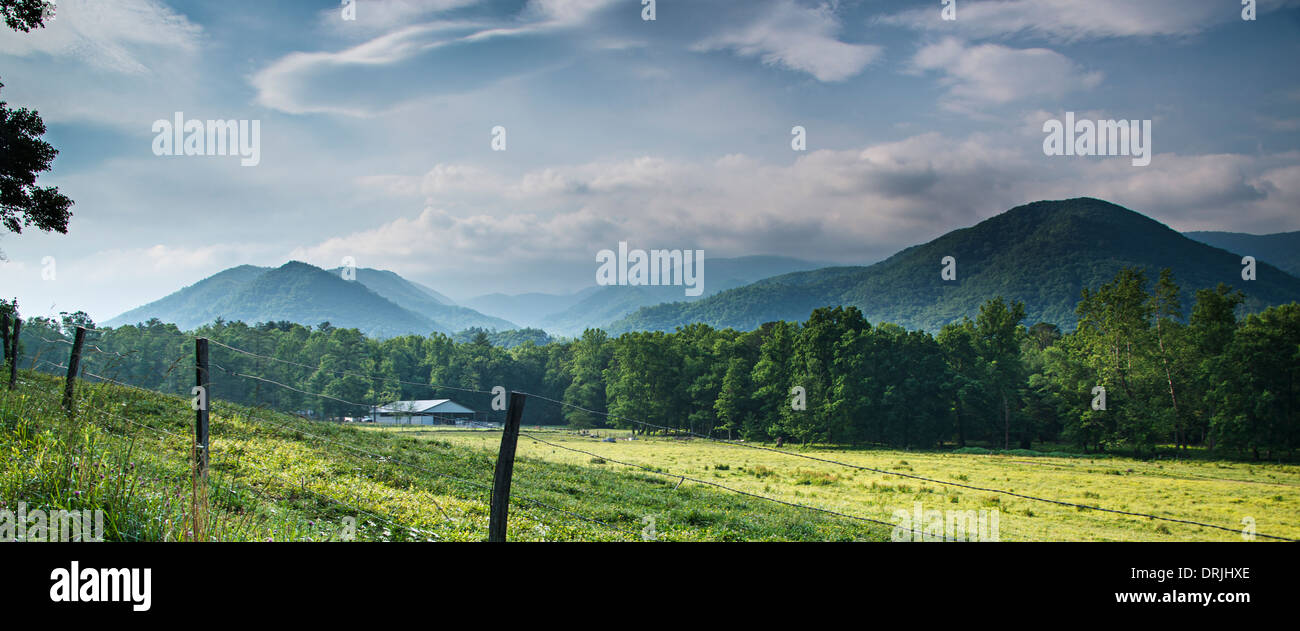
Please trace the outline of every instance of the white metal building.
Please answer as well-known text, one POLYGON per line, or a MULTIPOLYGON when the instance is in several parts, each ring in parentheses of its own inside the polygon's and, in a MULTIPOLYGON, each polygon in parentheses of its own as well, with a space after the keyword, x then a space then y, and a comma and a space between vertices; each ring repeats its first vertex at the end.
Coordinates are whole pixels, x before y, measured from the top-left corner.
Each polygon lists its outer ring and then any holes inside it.
POLYGON ((474 421, 476 416, 474 411, 449 399, 435 399, 431 400, 398 401, 376 408, 374 418, 376 423, 421 425, 458 424, 474 421))

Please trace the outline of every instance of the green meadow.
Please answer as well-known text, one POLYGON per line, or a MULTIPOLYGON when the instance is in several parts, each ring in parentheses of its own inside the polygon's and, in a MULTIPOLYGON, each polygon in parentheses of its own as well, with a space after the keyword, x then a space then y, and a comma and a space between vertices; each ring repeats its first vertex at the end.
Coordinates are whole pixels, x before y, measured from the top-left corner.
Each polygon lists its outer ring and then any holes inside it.
MULTIPOLYGON (((553 444, 589 452, 593 457, 520 437, 519 453, 526 457, 598 470, 636 470, 611 460, 653 468, 668 474, 695 478, 787 501, 895 523, 895 510, 913 511, 918 501, 924 510, 998 510, 1001 541, 1243 541, 1241 533, 1077 508, 872 472, 790 455, 695 438, 630 436, 628 431, 599 430, 599 437, 525 427, 523 431, 553 444)), ((1256 532, 1300 539, 1300 466, 1204 460, 1196 450, 1176 460, 1163 451, 1159 460, 1019 451, 1006 454, 785 446, 784 451, 866 467, 1079 504, 1192 521, 1240 529, 1253 517, 1256 532)), ((391 436, 409 436, 476 449, 495 449, 501 433, 413 428, 375 428, 391 436)))
MULTIPOLYGON (((111 384, 79 382, 75 416, 60 408, 63 380, 43 374, 23 371, 17 390, 0 389, 0 510, 52 510, 104 511, 105 540, 327 541, 332 540, 477 541, 485 539, 496 447, 464 445, 425 436, 313 421, 220 401, 213 402, 210 424, 210 472, 206 504, 196 512, 191 482, 191 438, 194 416, 189 399, 111 384)), ((765 502, 654 475, 557 462, 525 455, 515 461, 508 538, 521 541, 611 541, 888 540, 890 527, 765 502)))
MULTIPOLYGON (((477 541, 486 538, 490 489, 500 432, 429 427, 383 427, 318 422, 217 400, 211 414, 211 467, 205 496, 191 485, 192 413, 189 399, 111 384, 79 382, 75 415, 61 409, 62 379, 25 371, 16 390, 0 390, 0 509, 103 510, 106 540, 328 541, 333 540, 477 541)), ((636 436, 624 431, 600 431, 600 438, 566 430, 526 426, 519 441, 508 535, 511 540, 540 541, 826 541, 888 541, 901 509, 999 511, 999 540, 1242 541, 1240 533, 1057 505, 856 469, 787 454, 698 439, 636 436)), ((1300 539, 1300 466, 1187 459, 1140 459, 1019 452, 1007 455, 787 446, 784 451, 867 467, 1084 504, 1238 528, 1251 517, 1258 532, 1300 539)))

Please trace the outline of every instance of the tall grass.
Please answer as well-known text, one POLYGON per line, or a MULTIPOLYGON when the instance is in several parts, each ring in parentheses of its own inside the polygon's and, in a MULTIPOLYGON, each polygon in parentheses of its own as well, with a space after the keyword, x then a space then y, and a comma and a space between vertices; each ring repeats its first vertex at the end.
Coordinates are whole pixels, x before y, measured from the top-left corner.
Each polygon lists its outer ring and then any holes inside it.
MULTIPOLYGON (((412 540, 425 541, 474 541, 486 538, 495 444, 481 448, 304 419, 214 400, 210 428, 210 467, 206 498, 195 497, 191 474, 193 413, 189 399, 105 383, 79 382, 74 415, 59 407, 60 378, 25 371, 16 390, 0 396, 0 503, 54 509, 105 511, 105 539, 120 541, 412 540)), ((886 540, 889 528, 741 497, 697 485, 677 485, 677 480, 597 466, 558 463, 523 456, 516 461, 508 535, 511 540, 640 540, 652 530, 657 540, 886 540)))

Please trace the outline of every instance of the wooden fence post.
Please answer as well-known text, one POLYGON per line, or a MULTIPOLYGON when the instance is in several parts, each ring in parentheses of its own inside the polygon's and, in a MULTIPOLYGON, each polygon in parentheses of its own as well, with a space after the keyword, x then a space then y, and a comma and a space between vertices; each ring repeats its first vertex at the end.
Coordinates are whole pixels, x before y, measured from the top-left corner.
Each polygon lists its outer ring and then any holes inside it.
POLYGON ((209 413, 211 402, 208 343, 207 338, 195 338, 195 357, 197 401, 193 452, 194 458, 192 477, 192 513, 191 526, 192 540, 199 541, 206 540, 207 536, 206 524, 207 520, 208 501, 207 477, 209 462, 209 413))
POLYGON ((75 382, 81 358, 81 353, 85 335, 85 328, 80 326, 76 328, 71 354, 69 361, 64 394, 62 404, 65 409, 71 411, 73 407, 75 382))
POLYGON ((208 467, 209 419, 209 410, 211 398, 209 374, 208 349, 208 340, 204 338, 196 338, 195 342, 196 374, 196 386, 201 389, 199 394, 200 402, 196 410, 195 438, 196 460, 196 475, 205 475, 208 467))
POLYGON ((488 541, 506 542, 508 507, 514 460, 521 419, 526 395, 516 392, 511 392, 508 410, 494 474, 494 484, 490 501, 490 517, 488 541))

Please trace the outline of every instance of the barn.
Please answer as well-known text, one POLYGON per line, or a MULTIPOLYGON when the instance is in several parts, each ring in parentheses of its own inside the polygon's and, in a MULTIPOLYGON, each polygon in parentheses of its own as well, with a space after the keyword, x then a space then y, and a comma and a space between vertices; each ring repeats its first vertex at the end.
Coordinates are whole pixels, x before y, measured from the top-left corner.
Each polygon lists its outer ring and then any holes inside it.
POLYGON ((374 422, 386 424, 429 425, 450 424, 463 424, 473 422, 477 416, 475 411, 450 399, 397 401, 375 408, 374 422))

